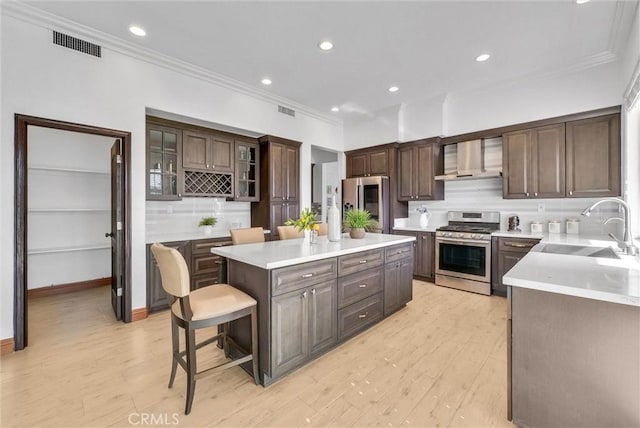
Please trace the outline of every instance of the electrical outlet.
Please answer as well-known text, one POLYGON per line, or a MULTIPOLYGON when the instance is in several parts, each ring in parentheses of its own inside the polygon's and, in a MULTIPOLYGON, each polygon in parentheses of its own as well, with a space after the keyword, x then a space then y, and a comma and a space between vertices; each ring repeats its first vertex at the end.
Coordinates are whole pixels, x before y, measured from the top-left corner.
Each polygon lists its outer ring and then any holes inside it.
POLYGON ((543 203, 538 203, 537 208, 538 213, 544 213, 546 210, 545 204, 543 203))

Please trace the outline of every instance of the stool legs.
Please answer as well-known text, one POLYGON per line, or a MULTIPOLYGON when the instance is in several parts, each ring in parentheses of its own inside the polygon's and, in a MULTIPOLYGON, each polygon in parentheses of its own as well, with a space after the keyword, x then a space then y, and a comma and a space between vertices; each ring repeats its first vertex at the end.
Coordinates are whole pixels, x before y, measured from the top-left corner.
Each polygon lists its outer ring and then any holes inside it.
POLYGON ((172 346, 172 365, 169 383, 168 387, 172 388, 175 378, 178 363, 179 353, 179 335, 178 326, 175 320, 171 319, 171 324, 172 346))
POLYGON ((195 331, 186 327, 185 331, 187 378, 187 392, 185 414, 188 415, 191 410, 196 384, 195 379, 195 375, 197 371, 196 362, 196 354, 195 331))

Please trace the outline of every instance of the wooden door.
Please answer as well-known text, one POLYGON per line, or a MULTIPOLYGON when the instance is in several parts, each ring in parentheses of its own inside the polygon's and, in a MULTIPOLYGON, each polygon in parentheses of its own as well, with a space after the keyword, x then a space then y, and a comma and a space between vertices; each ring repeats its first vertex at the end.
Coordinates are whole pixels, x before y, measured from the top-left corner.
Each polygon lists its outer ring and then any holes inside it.
POLYGON ((620 114, 606 116, 570 122, 566 122, 566 197, 596 197, 617 196, 621 195, 620 146, 620 114))
POLYGON ((377 175, 388 176, 389 174, 389 159, 388 152, 386 149, 380 151, 370 152, 368 156, 369 156, 369 169, 368 174, 373 176, 377 175))
POLYGON ((565 126, 564 123, 544 127, 536 128, 532 130, 531 148, 532 153, 531 157, 532 163, 531 169, 532 177, 531 184, 534 198, 544 198, 565 197, 565 126))
POLYGON ((531 157, 531 130, 523 130, 509 133, 503 134, 502 138, 503 156, 503 198, 528 198, 532 192, 530 183, 531 177, 530 169, 532 164, 531 157))
POLYGON ((399 306, 400 299, 399 292, 399 272, 400 264, 397 262, 385 264, 384 283, 384 314, 385 316, 396 310, 399 306))
POLYGON ((423 200, 430 200, 434 198, 434 173, 433 144, 424 144, 413 148, 413 156, 415 160, 413 174, 414 199, 423 200))
POLYGON ((434 278, 434 233, 422 232, 418 234, 417 248, 418 246, 418 255, 414 260, 414 271, 416 271, 419 276, 427 278, 434 278))
POLYGON ((285 221, 289 219, 293 219, 294 220, 299 218, 300 216, 300 208, 299 203, 295 202, 287 202, 284 204, 283 213, 283 221, 285 221))
POLYGON ((347 178, 355 177, 359 177, 367 175, 369 168, 368 164, 370 159, 366 153, 364 154, 356 154, 348 155, 347 160, 347 178))
POLYGON ((526 253, 520 252, 513 252, 502 251, 499 252, 498 269, 499 279, 498 284, 500 288, 505 288, 502 282, 502 277, 526 255, 526 253))
POLYGON ((202 134, 191 131, 183 131, 183 168, 210 169, 210 165, 208 155, 210 136, 206 134, 202 134))
POLYGON ((309 337, 310 355, 320 353, 334 345, 337 341, 338 334, 337 331, 337 287, 336 280, 325 282, 311 287, 309 294, 309 337))
POLYGON ((416 241, 413 244, 413 254, 414 264, 413 275, 420 275, 419 269, 421 257, 421 248, 420 237, 421 233, 408 231, 399 231, 395 230, 397 231, 393 231, 393 235, 410 236, 416 237, 416 241))
POLYGON ((122 199, 123 189, 121 151, 121 140, 117 139, 111 147, 111 232, 106 234, 111 240, 111 268, 112 272, 111 287, 111 302, 113 310, 117 320, 122 320, 124 311, 123 304, 123 279, 123 264, 124 250, 122 208, 122 199))
POLYGON ((270 185, 270 194, 272 202, 279 201, 284 201, 286 196, 286 167, 286 160, 285 147, 283 144, 271 143, 269 151, 270 185))
POLYGON ((259 175, 258 167, 260 164, 258 144, 239 140, 234 140, 235 150, 234 158, 235 168, 235 201, 244 201, 255 202, 259 201, 260 173, 259 175))
POLYGON ((308 289, 302 289, 271 298, 271 359, 272 377, 275 377, 299 365, 308 358, 309 342, 308 302, 309 296, 308 289))
POLYGON ((286 181, 284 185, 286 190, 285 197, 287 201, 297 201, 299 197, 299 150, 297 147, 289 146, 285 146, 285 163, 284 168, 285 170, 283 179, 286 181))
POLYGON ((146 140, 146 188, 147 200, 180 200, 183 190, 182 159, 182 134, 180 130, 154 124, 148 122, 146 140))
POLYGON ((399 262, 398 271, 398 305, 401 306, 407 303, 412 300, 412 292, 413 270, 413 259, 409 258, 405 258, 399 262))
MULTIPOLYGON (((162 286, 161 274, 154 256, 150 249, 151 245, 147 244, 147 281, 146 288, 147 292, 146 301, 146 307, 149 312, 153 312, 169 308, 170 299, 164 290, 162 286)), ((164 246, 178 250, 185 259, 191 275, 193 273, 190 262, 191 256, 190 245, 190 241, 178 241, 163 243, 164 246)))
POLYGON ((284 216, 286 215, 285 202, 275 202, 270 205, 270 218, 271 222, 270 224, 271 236, 278 236, 278 232, 277 227, 283 225, 286 219, 284 216))
POLYGON ((398 173, 398 201, 408 201, 413 199, 414 191, 414 180, 413 175, 414 167, 413 150, 412 146, 407 148, 402 148, 398 149, 399 168, 398 173))
POLYGON ((210 143, 210 162, 211 168, 217 172, 233 172, 234 166, 234 158, 235 148, 233 139, 215 134, 211 136, 210 143))

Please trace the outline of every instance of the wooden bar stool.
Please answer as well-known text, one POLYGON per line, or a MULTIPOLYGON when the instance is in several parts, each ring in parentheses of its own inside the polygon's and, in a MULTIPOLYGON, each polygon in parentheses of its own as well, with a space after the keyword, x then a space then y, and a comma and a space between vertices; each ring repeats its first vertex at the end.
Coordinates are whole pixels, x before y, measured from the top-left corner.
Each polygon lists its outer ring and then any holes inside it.
POLYGON ((289 225, 283 226, 277 226, 279 236, 281 240, 293 239, 302 238, 304 237, 304 232, 296 230, 295 226, 289 225))
POLYGON ((250 228, 232 229, 230 231, 233 245, 245 244, 254 243, 265 242, 264 231, 263 227, 254 227, 250 228))
POLYGON ((189 273, 184 257, 176 250, 155 242, 150 249, 156 259, 161 275, 163 288, 172 297, 171 312, 172 354, 172 366, 168 388, 172 388, 178 364, 187 372, 187 392, 185 414, 190 414, 195 388, 195 381, 205 376, 252 360, 254 383, 259 384, 258 355, 257 302, 247 294, 227 284, 217 284, 190 291, 189 273), (197 371, 196 350, 218 341, 222 341, 225 357, 229 358, 231 345, 244 356, 204 370, 197 371), (251 323, 251 353, 243 349, 228 336, 225 326, 228 322, 250 315, 251 323), (215 325, 222 326, 217 335, 196 344, 195 339, 195 330, 215 325), (184 328, 186 348, 181 352, 179 348, 179 327, 184 328))

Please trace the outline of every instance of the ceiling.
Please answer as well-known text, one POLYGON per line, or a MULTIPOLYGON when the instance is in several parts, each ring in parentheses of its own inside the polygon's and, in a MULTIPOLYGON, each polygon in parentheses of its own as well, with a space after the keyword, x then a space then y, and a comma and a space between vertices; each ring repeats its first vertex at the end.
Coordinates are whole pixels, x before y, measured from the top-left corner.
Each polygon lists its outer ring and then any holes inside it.
POLYGON ((624 44, 629 33, 637 0, 613 1, 595 0, 579 6, 572 0, 546 1, 511 1, 338 2, 210 1, 33 1, 28 4, 135 44, 201 67, 345 120, 395 105, 490 85, 500 82, 588 65, 603 60, 612 60, 624 44), (134 36, 127 29, 132 24, 141 25, 148 34, 143 38, 134 36), (334 49, 324 53, 317 46, 324 38, 334 42, 334 49), (474 58, 481 53, 492 54, 488 61, 479 64, 474 58), (268 76, 274 83, 267 87, 259 82, 268 76), (386 90, 395 84, 401 89, 393 94, 386 90), (334 113, 329 110, 338 105, 342 111, 334 113))

